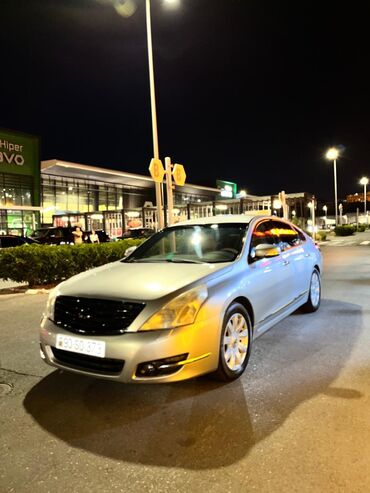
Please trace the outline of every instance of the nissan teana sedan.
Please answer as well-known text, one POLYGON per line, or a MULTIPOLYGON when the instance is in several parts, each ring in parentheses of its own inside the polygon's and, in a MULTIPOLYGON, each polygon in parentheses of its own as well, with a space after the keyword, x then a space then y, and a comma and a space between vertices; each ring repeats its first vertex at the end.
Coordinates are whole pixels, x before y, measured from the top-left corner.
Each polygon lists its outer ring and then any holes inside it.
POLYGON ((274 217, 253 217, 233 215, 191 220, 168 227, 155 234, 123 259, 77 275, 57 286, 50 295, 41 326, 41 356, 47 363, 61 369, 114 381, 143 383, 179 381, 212 372, 224 382, 238 378, 246 370, 254 339, 299 308, 306 312, 315 312, 320 306, 322 261, 320 251, 308 236, 290 222, 274 217))

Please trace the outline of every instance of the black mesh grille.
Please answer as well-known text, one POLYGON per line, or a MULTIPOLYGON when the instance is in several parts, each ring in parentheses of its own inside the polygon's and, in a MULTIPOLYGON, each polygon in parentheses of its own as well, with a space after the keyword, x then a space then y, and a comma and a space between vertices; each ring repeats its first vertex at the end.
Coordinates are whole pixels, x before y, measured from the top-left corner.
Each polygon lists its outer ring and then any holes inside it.
POLYGON ((121 301, 87 298, 63 296, 59 296, 56 300, 54 318, 54 322, 63 329, 71 332, 86 335, 118 335, 124 333, 126 328, 130 325, 143 309, 145 305, 144 303, 134 303, 121 301))
POLYGON ((116 359, 102 358, 80 354, 51 347, 54 356, 57 362, 59 362, 66 366, 76 369, 91 371, 95 373, 116 375, 121 373, 125 361, 116 359))

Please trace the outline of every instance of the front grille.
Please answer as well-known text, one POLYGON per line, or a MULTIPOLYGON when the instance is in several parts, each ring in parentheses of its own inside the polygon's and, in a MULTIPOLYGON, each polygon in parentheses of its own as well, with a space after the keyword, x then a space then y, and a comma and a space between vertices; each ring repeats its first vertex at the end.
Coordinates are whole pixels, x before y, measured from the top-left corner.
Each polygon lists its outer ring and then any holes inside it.
POLYGON ((130 325, 144 308, 146 304, 111 300, 88 298, 65 296, 58 296, 55 303, 54 322, 64 330, 79 334, 88 335, 118 335, 124 333, 126 328, 130 325))
POLYGON ((125 362, 122 360, 106 358, 101 358, 93 356, 80 354, 51 347, 56 362, 59 362, 64 365, 74 369, 91 371, 95 373, 116 375, 121 373, 125 362))

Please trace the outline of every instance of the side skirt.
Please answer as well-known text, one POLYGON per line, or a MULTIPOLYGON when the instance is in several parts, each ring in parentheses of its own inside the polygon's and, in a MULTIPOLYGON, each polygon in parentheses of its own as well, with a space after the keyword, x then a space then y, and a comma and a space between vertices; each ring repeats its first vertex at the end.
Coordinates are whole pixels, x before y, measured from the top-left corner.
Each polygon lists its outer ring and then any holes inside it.
POLYGON ((295 311, 300 307, 307 301, 308 291, 307 292, 302 293, 299 297, 288 305, 284 307, 277 312, 271 315, 261 322, 255 325, 254 336, 254 340, 260 336, 272 327, 284 319, 295 311))

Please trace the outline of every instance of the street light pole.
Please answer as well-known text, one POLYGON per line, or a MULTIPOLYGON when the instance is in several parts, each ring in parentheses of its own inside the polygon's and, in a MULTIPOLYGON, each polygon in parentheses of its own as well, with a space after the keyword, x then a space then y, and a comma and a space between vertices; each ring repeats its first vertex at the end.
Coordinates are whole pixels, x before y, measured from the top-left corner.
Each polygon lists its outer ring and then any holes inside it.
MULTIPOLYGON (((150 0, 146 0, 146 17, 147 37, 149 72, 150 87, 151 107, 152 124, 153 144, 153 156, 155 159, 159 159, 158 132, 155 92, 154 71, 153 54, 151 20, 151 15, 150 0)), ((155 183, 156 200, 157 214, 158 228, 161 229, 164 227, 164 222, 162 206, 161 184, 156 182, 155 183)))
POLYGON ((338 157, 339 155, 339 151, 335 148, 331 148, 327 151, 326 156, 326 158, 333 161, 334 171, 334 181, 335 209, 335 226, 338 226, 338 209, 337 202, 338 204, 337 193, 337 170, 336 166, 338 157))
POLYGON ((324 214, 325 212, 324 219, 324 226, 326 230, 327 224, 327 207, 325 204, 323 207, 324 214))
POLYGON ((367 185, 369 181, 370 180, 366 177, 363 177, 360 181, 360 185, 361 183, 364 187, 364 213, 366 220, 367 225, 368 225, 367 206, 367 185))
POLYGON ((338 226, 338 208, 337 203, 338 205, 337 190, 337 174, 336 159, 333 160, 334 172, 334 182, 335 200, 335 225, 338 226))

